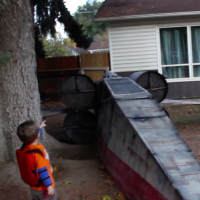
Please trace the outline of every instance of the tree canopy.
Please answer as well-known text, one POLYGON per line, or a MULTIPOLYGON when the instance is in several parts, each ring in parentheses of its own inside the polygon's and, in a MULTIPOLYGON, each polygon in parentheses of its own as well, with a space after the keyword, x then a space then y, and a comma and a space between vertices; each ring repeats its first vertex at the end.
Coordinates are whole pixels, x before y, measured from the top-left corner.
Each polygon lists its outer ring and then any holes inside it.
POLYGON ((93 37, 96 35, 102 35, 106 32, 107 28, 107 27, 106 23, 104 23, 94 22, 93 19, 96 13, 101 6, 102 4, 102 2, 95 0, 88 0, 85 5, 81 6, 80 5, 74 15, 75 19, 82 25, 82 30, 83 30, 85 35, 87 35, 91 37, 93 37))
POLYGON ((35 35, 36 47, 35 45, 37 55, 40 55, 40 57, 44 57, 44 52, 42 49, 42 44, 39 39, 41 36, 45 36, 50 33, 53 37, 56 33, 56 31, 55 26, 57 21, 64 25, 64 29, 66 33, 67 32, 69 37, 76 43, 78 47, 85 48, 85 49, 89 47, 93 39, 85 34, 84 35, 84 30, 82 30, 82 26, 78 23, 66 8, 63 0, 32 0, 33 8, 33 12, 35 8, 35 12, 36 17, 35 22, 35 35))
POLYGON ((68 56, 68 54, 66 48, 67 48, 64 42, 64 41, 58 33, 54 38, 48 39, 42 38, 42 41, 44 48, 46 56, 44 57, 48 58, 55 57, 59 57, 68 56))

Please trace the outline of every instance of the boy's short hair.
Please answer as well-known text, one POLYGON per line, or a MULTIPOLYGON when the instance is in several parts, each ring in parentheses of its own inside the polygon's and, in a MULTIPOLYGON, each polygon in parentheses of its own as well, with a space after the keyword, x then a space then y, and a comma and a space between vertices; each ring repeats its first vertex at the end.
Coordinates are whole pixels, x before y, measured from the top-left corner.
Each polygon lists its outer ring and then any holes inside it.
POLYGON ((17 134, 20 140, 25 144, 31 144, 37 137, 39 133, 39 129, 37 124, 34 121, 30 120, 28 121, 27 121, 19 125, 17 129, 17 134))

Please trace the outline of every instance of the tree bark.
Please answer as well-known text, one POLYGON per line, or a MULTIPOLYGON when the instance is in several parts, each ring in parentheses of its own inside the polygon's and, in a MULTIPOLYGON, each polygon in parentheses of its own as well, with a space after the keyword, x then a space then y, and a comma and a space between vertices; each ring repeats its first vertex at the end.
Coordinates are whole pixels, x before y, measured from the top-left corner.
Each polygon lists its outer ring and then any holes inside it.
MULTIPOLYGON (((18 139, 16 133, 17 126, 21 123, 27 120, 32 119, 37 122, 41 122, 40 105, 40 100, 36 72, 36 60, 34 46, 34 30, 33 17, 30 0, 0 0, 0 55, 8 55, 10 59, 9 63, 5 66, 0 66, 0 145, 1 149, 0 154, 0 161, 13 160, 15 156, 14 150, 22 144, 18 139)), ((43 141, 48 148, 53 148, 59 143, 45 134, 43 137, 43 141)))

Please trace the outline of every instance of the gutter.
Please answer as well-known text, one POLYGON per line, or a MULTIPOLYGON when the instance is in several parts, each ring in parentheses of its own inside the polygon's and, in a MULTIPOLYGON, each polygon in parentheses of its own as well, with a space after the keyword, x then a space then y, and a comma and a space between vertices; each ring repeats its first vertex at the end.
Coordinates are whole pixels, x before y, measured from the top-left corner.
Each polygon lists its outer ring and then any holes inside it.
POLYGON ((182 12, 166 13, 151 14, 139 15, 133 15, 125 16, 115 17, 99 18, 94 18, 94 21, 99 22, 107 22, 119 20, 124 20, 137 19, 141 19, 158 18, 165 18, 181 16, 195 16, 200 15, 200 11, 194 11, 192 12, 182 12))

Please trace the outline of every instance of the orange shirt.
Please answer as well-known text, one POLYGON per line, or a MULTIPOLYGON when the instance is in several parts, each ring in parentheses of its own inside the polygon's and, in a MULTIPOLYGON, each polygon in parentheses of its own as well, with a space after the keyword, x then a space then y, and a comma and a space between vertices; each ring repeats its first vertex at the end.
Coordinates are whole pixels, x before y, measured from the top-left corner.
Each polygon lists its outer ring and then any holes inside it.
MULTIPOLYGON (((39 144, 35 145, 28 145, 28 148, 31 149, 40 149, 42 152, 44 156, 44 157, 37 153, 34 153, 35 159, 36 169, 40 169, 46 167, 47 167, 48 172, 51 180, 52 182, 52 186, 55 187, 55 183, 53 177, 53 173, 52 175, 53 171, 52 168, 50 164, 49 156, 47 152, 42 144, 39 144)), ((39 187, 30 186, 31 189, 36 190, 42 191, 47 190, 47 187, 43 184, 39 187)))

